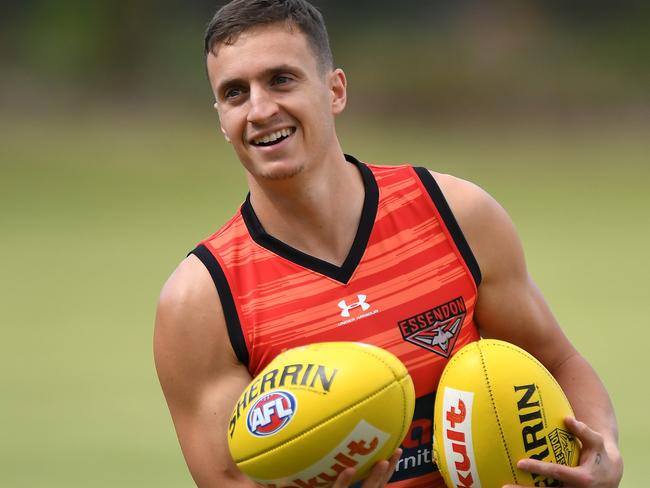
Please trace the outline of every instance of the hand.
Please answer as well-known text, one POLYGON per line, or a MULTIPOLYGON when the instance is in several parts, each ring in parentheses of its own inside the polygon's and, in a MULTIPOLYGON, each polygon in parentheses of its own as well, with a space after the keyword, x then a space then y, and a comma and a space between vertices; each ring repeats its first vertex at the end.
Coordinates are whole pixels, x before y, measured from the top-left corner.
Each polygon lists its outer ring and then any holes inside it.
MULTIPOLYGON (((618 486, 622 476, 623 468, 622 460, 616 446, 611 447, 609 452, 606 446, 603 436, 590 428, 584 423, 579 421, 572 417, 566 417, 565 422, 567 427, 582 443, 579 466, 572 467, 530 459, 524 459, 519 461, 517 465, 521 470, 542 475, 557 480, 562 481, 565 488, 614 488, 618 486)), ((517 485, 507 485, 502 488, 522 488, 517 485)))
MULTIPOLYGON (((361 488, 382 488, 386 485, 393 474, 402 453, 402 449, 397 449, 390 459, 377 462, 365 479, 361 488)), ((350 486, 350 482, 356 471, 355 468, 348 468, 340 474, 332 488, 346 488, 350 486)))

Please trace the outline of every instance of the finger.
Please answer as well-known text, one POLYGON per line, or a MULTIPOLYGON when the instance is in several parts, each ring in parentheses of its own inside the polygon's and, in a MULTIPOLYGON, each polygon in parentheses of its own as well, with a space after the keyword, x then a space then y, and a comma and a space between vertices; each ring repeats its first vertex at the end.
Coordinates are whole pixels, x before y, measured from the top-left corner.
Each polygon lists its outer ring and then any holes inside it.
POLYGON ((402 453, 402 449, 398 448, 391 457, 388 461, 389 465, 387 472, 383 480, 384 484, 388 483, 394 472, 401 457, 402 453))
POLYGON ((385 485, 384 479, 389 468, 389 464, 390 464, 388 460, 381 460, 374 465, 370 473, 363 483, 362 488, 379 488, 385 485))
POLYGON ((356 471, 354 468, 347 468, 338 476, 336 481, 332 487, 333 488, 348 488, 354 475, 356 471))
POLYGON ((573 417, 567 417, 565 420, 565 424, 570 431, 579 438, 585 448, 602 447, 603 445, 603 438, 601 434, 591 429, 588 425, 583 422, 579 421, 573 417))
POLYGON ((565 485, 579 485, 582 483, 583 477, 582 469, 578 467, 571 467, 559 464, 541 461, 533 459, 522 459, 517 463, 517 467, 522 470, 541 476, 563 482, 565 485))
MULTIPOLYGON (((376 463, 361 488, 375 488, 384 487, 385 485, 391 477, 400 458, 402 453, 402 449, 397 449, 393 454, 389 460, 383 460, 376 463)), ((348 468, 340 474, 332 488, 347 488, 349 485, 356 471, 354 468, 348 468)))

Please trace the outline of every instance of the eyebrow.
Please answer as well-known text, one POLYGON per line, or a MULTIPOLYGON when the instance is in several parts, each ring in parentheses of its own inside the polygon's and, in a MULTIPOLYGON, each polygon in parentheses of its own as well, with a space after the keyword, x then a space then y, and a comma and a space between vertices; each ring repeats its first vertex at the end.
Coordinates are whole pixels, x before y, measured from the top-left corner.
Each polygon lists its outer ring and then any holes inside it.
MULTIPOLYGON (((265 78, 270 78, 276 75, 284 73, 291 73, 295 74, 300 78, 304 77, 304 71, 300 68, 294 65, 286 64, 281 64, 265 70, 260 74, 260 77, 265 78)), ((244 78, 230 78, 219 83, 217 87, 217 93, 221 94, 225 92, 227 88, 240 86, 248 84, 244 78)))

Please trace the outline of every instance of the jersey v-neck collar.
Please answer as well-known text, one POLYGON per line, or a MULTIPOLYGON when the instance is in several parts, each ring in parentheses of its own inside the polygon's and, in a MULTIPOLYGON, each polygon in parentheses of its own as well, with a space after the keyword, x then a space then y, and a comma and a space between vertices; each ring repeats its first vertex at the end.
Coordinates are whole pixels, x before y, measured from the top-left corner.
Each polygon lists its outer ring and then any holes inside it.
POLYGON ((344 262, 339 266, 310 255, 299 250, 266 233, 251 204, 249 192, 241 208, 241 214, 251 237, 256 243, 274 253, 298 265, 331 278, 342 283, 347 284, 358 266, 366 249, 377 213, 379 194, 378 186, 373 174, 367 166, 355 158, 346 154, 345 157, 347 161, 355 165, 361 173, 365 191, 365 196, 360 220, 354 241, 344 262))

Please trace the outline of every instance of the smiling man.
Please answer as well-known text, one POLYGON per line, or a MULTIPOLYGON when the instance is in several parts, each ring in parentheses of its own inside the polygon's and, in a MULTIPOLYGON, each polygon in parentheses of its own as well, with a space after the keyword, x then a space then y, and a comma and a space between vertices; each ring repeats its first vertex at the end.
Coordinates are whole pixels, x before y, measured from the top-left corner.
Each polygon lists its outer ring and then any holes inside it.
MULTIPOLYGON (((368 488, 380 487, 419 488, 445 486, 431 459, 432 409, 440 374, 452 353, 482 335, 506 340, 529 350, 553 373, 568 395, 579 420, 569 419, 566 425, 584 444, 579 467, 569 468, 533 460, 521 460, 521 469, 562 480, 567 487, 616 487, 622 474, 615 417, 607 394, 594 371, 569 342, 527 272, 520 241, 508 216, 491 197, 472 183, 412 166, 375 166, 344 154, 336 134, 335 119, 346 106, 346 77, 334 64, 321 14, 305 0, 235 0, 219 10, 208 27, 205 40, 207 66, 223 133, 244 167, 250 192, 240 210, 219 230, 199 244, 172 275, 162 290, 157 314, 154 345, 157 369, 188 467, 199 487, 250 487, 257 486, 238 471, 228 453, 226 438, 230 412, 249 381, 283 350, 313 342, 340 340, 372 343, 393 352, 405 363, 414 381, 417 398, 414 418, 403 445, 390 459, 379 462, 361 486, 368 488)), ((354 469, 343 470, 334 487, 348 487, 354 469)), ((318 479, 312 486, 326 486, 318 479)))

